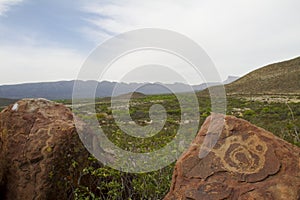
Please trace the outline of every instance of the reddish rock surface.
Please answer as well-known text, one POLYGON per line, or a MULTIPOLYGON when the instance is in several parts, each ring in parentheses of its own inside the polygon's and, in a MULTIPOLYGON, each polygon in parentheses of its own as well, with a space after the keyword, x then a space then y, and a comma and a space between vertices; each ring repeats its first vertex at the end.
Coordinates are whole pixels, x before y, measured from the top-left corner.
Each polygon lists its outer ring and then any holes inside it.
POLYGON ((79 173, 87 160, 88 154, 81 142, 76 132, 71 111, 63 105, 42 99, 24 99, 8 107, 0 113, 0 178, 1 184, 0 199, 16 200, 47 199, 68 199, 72 192, 72 186, 77 184, 79 173), (76 166, 75 160, 78 164, 76 166))
POLYGON ((265 130, 257 127, 244 120, 229 116, 223 117, 225 123, 218 141, 214 148, 206 156, 201 159, 199 157, 199 151, 206 135, 214 135, 213 127, 218 127, 217 123, 208 130, 213 116, 209 116, 203 125, 200 131, 188 150, 183 154, 177 162, 174 170, 172 184, 169 192, 165 198, 167 200, 181 200, 185 199, 196 200, 239 199, 243 200, 278 199, 300 200, 300 149, 297 147, 282 140, 265 130))

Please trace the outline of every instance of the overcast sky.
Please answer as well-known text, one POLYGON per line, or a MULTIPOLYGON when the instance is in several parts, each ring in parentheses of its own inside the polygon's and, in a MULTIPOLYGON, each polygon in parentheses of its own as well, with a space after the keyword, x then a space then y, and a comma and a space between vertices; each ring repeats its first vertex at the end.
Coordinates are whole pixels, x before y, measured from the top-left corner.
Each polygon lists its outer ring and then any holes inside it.
MULTIPOLYGON (((228 75, 242 76, 251 71, 267 64, 300 56, 300 0, 228 0, 224 1, 210 0, 205 1, 195 0, 98 0, 0 0, 0 84, 9 84, 31 82, 65 80, 75 79, 81 66, 91 51, 105 40, 124 32, 139 28, 160 28, 172 30, 185 35, 198 43, 207 53, 216 65, 222 79, 226 79, 228 75)), ((193 84, 203 82, 194 80, 193 84)))

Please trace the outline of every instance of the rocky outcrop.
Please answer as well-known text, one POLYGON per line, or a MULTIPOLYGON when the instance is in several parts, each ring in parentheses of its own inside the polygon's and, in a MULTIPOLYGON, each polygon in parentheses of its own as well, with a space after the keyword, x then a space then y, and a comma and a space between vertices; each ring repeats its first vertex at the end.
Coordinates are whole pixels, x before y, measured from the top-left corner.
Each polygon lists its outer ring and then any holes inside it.
POLYGON ((283 199, 296 200, 300 199, 300 149, 278 138, 271 133, 255 126, 244 120, 229 116, 224 117, 225 123, 219 139, 214 148, 204 157, 200 159, 199 154, 200 148, 204 141, 205 136, 215 134, 209 130, 212 116, 208 117, 194 141, 189 148, 180 158, 177 162, 174 170, 172 184, 169 192, 165 198, 167 200, 181 200, 190 199, 196 200, 239 199, 244 200, 249 199, 256 200, 265 199, 283 199))
POLYGON ((16 200, 47 199, 69 199, 72 192, 72 188, 77 184, 80 174, 79 173, 87 161, 88 153, 83 146, 78 136, 74 125, 72 111, 63 105, 55 103, 44 99, 26 99, 19 101, 3 110, 0 115, 0 167, 1 195, 0 199, 16 200))

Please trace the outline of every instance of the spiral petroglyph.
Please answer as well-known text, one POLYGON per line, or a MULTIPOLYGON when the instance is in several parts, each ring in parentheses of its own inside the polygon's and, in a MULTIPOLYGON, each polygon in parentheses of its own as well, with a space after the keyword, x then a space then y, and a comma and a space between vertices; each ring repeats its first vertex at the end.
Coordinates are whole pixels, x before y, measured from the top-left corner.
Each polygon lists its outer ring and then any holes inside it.
POLYGON ((244 136, 248 138, 243 138, 243 135, 234 136, 227 138, 222 146, 218 149, 212 150, 221 160, 221 162, 226 169, 235 172, 247 174, 250 174, 258 172, 264 167, 265 163, 265 156, 268 148, 265 142, 261 140, 258 136, 253 134, 253 135, 244 136))
POLYGON ((164 199, 166 200, 181 199, 191 199, 195 200, 200 199, 210 200, 221 199, 237 199, 241 200, 252 199, 283 199, 300 200, 300 178, 299 173, 300 169, 299 162, 300 149, 278 138, 271 133, 263 129, 257 127, 244 120, 230 116, 224 116, 225 125, 219 139, 213 149, 204 157, 199 158, 199 151, 206 139, 206 135, 214 135, 215 129, 223 120, 212 120, 211 116, 206 119, 198 134, 188 150, 180 157, 175 166, 172 183, 170 191, 164 199), (214 126, 210 126, 212 122, 214 126))

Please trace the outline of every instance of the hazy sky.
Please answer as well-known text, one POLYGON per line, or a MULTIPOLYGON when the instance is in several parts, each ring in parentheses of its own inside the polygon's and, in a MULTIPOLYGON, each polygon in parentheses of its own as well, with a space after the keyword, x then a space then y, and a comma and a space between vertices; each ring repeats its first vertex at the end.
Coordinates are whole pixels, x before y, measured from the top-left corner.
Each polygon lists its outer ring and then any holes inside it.
POLYGON ((91 51, 105 40, 119 33, 139 28, 162 28, 176 31, 189 37, 203 47, 215 64, 223 80, 229 75, 236 75, 241 76, 255 69, 267 64, 300 56, 300 0, 228 0, 224 1, 210 0, 205 1, 197 0, 101 0, 0 0, 0 84, 7 84, 44 81, 67 80, 75 79, 81 66, 91 51))

